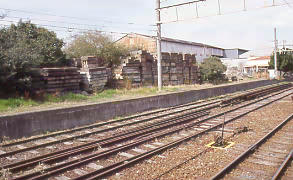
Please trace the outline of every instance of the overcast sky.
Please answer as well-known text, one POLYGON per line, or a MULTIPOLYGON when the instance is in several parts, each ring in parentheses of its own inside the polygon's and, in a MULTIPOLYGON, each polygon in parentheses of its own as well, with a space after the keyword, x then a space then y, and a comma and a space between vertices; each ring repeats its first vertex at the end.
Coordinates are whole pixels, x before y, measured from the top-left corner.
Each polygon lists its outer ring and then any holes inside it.
MULTIPOLYGON (((261 55, 269 55, 273 46, 273 28, 276 27, 278 32, 278 38, 280 45, 285 39, 287 44, 293 44, 292 31, 293 33, 293 0, 275 0, 275 4, 280 6, 270 7, 273 0, 245 0, 245 5, 246 11, 243 11, 244 7, 244 0, 220 0, 220 16, 219 11, 218 0, 208 0, 197 4, 198 14, 196 11, 196 4, 162 10, 162 21, 167 23, 162 24, 162 36, 203 43, 224 48, 242 48, 252 50, 250 54, 261 55), (179 22, 169 22, 176 21, 178 16, 179 22)), ((155 35, 155 29, 154 25, 156 21, 155 10, 155 0, 109 0, 105 1, 99 0, 52 0, 48 1, 34 0, 0 0, 0 15, 7 14, 5 18, 0 20, 0 24, 7 25, 12 22, 16 22, 21 18, 25 20, 29 19, 34 23, 42 25, 52 30, 56 31, 57 35, 67 41, 70 36, 87 29, 120 32, 134 32, 152 35, 155 35)), ((192 1, 190 0, 161 0, 163 6, 192 1)), ((122 36, 124 34, 112 34, 116 37, 122 36)))

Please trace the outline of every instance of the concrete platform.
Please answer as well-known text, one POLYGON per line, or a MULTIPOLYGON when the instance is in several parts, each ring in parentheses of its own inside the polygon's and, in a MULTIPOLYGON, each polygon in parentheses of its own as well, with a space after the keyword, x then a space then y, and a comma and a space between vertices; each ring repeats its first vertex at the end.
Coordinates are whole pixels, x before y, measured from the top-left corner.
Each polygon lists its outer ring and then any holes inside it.
POLYGON ((59 109, 36 112, 23 113, 15 115, 4 116, 0 116, 0 138, 5 136, 11 138, 20 138, 26 136, 36 135, 48 131, 54 131, 67 129, 90 124, 96 122, 108 120, 118 116, 125 116, 149 110, 168 107, 187 103, 201 99, 232 93, 242 90, 246 90, 277 83, 280 81, 268 80, 262 80, 260 81, 256 81, 231 85, 217 87, 176 93, 172 93, 164 95, 154 96, 120 101, 116 101, 104 103, 82 106, 59 109))

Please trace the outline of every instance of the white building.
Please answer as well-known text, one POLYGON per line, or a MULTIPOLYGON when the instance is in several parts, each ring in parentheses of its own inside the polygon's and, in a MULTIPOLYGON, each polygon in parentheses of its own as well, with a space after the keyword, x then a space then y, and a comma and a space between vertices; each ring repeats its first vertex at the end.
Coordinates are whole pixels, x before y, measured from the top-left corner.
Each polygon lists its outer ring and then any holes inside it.
POLYGON ((227 68, 226 75, 231 76, 243 75, 244 74, 252 76, 253 74, 261 72, 268 72, 268 69, 270 60, 270 56, 264 56, 260 57, 256 57, 242 58, 237 59, 225 58, 221 58, 222 63, 227 66, 227 68))
POLYGON ((269 64, 270 60, 270 56, 264 56, 260 57, 253 57, 249 58, 244 66, 244 72, 251 75, 254 73, 263 72, 268 72, 269 64))
MULTIPOLYGON (((196 60, 201 63, 205 58, 211 57, 209 56, 214 56, 222 58, 238 58, 242 54, 248 52, 247 50, 235 48, 236 49, 226 49, 205 44, 201 43, 194 42, 162 37, 161 48, 161 52, 174 53, 191 54, 195 54, 196 60)), ((156 43, 156 37, 154 36, 145 35, 134 33, 125 36, 116 41, 116 42, 124 45, 130 47, 146 50, 155 56, 157 52, 156 43)))

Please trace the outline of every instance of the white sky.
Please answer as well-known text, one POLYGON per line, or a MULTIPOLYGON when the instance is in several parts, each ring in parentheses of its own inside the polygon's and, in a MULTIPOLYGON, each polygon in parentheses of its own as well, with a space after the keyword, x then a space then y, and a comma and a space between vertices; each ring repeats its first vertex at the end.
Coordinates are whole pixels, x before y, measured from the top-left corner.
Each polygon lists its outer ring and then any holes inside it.
MULTIPOLYGON (((162 24, 162 36, 203 43, 224 48, 242 48, 252 50, 249 54, 260 55, 269 55, 272 50, 273 44, 273 28, 276 27, 278 32, 278 39, 281 44, 285 39, 287 44, 293 44, 292 29, 293 31, 293 0, 275 0, 275 4, 283 6, 267 7, 272 5, 273 0, 245 0, 247 11, 243 12, 244 6, 244 0, 220 0, 220 7, 222 15, 218 15, 218 0, 205 0, 207 1, 198 3, 198 13, 200 18, 196 18, 196 8, 195 4, 184 6, 177 8, 179 21, 183 19, 186 21, 162 24)), ((32 0, 0 0, 0 14, 7 14, 8 16, 0 21, 1 25, 9 25, 11 21, 16 22, 21 18, 25 20, 29 19, 34 23, 40 24, 52 30, 55 30, 58 36, 68 42, 70 36, 86 29, 121 32, 134 32, 152 35, 155 35, 155 27, 151 26, 156 22, 155 10, 155 0, 109 0, 105 1, 99 0, 52 0, 48 1, 32 0)), ((162 21, 166 22, 177 20, 176 7, 162 11, 162 21)), ((163 6, 192 1, 190 0, 161 0, 163 6)), ((122 34, 113 34, 117 38, 122 34)))

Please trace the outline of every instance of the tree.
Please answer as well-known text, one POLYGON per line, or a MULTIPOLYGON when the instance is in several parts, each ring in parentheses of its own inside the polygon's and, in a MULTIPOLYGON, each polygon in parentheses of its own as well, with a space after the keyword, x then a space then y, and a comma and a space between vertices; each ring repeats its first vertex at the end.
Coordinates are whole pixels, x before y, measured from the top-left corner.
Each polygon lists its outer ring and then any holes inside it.
POLYGON ((99 32, 86 32, 82 34, 74 36, 72 41, 66 46, 65 51, 67 55, 71 58, 79 58, 83 56, 94 56, 99 57, 105 60, 106 66, 111 67, 114 65, 118 65, 122 62, 120 62, 120 57, 127 54, 128 50, 120 45, 115 43, 114 42, 111 38, 112 37, 104 35, 99 32))
POLYGON ((225 76, 224 77, 224 73, 227 69, 228 68, 224 65, 222 63, 220 59, 216 57, 211 57, 204 59, 204 60, 200 65, 200 70, 201 76, 203 80, 207 80, 210 82, 214 83, 218 83, 218 82, 223 80, 225 76))
MULTIPOLYGON (((293 71, 293 55, 292 51, 289 50, 291 49, 283 49, 283 51, 279 52, 277 52, 277 67, 279 71, 282 71, 286 73, 289 72, 293 71)), ((274 54, 272 54, 270 58, 270 60, 269 65, 271 69, 274 69, 274 64, 275 66, 274 59, 274 54)))
POLYGON ((0 29, 0 70, 1 74, 0 83, 4 83, 10 80, 10 84, 13 84, 14 80, 16 84, 17 84, 27 78, 27 73, 31 67, 51 66, 62 65, 65 63, 65 56, 62 51, 63 41, 57 38, 55 33, 44 28, 39 27, 29 22, 24 22, 20 21, 17 25, 12 24, 10 27, 0 29))

